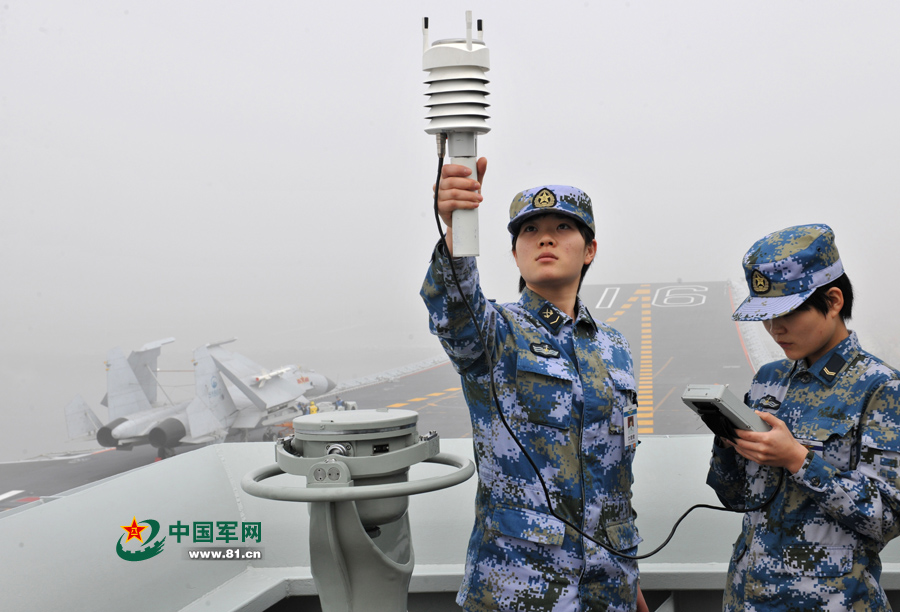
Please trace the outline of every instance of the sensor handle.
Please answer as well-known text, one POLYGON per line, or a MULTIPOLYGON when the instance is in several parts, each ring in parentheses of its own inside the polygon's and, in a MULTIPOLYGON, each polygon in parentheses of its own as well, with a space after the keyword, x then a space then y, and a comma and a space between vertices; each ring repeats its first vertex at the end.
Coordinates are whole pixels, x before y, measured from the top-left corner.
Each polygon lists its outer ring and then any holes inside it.
POLYGON ((457 485, 470 478, 474 473, 475 467, 471 460, 447 453, 440 453, 424 461, 458 468, 449 474, 408 482, 355 487, 313 488, 279 486, 262 484, 262 480, 285 473, 277 463, 251 471, 244 476, 241 482, 241 488, 252 496, 281 501, 316 502, 335 502, 380 499, 413 495, 437 490, 457 485))
MULTIPOLYGON (((457 209, 452 212, 452 251, 454 257, 480 256, 479 243, 479 221, 478 208, 474 209, 457 209)), ((451 157, 451 163, 465 166, 472 171, 470 178, 477 179, 476 157, 467 157, 451 157)))
MULTIPOLYGON (((473 209, 454 210, 452 214, 453 240, 452 250, 455 257, 479 256, 479 217, 477 208, 473 209)), ((470 179, 477 180, 477 135, 473 132, 456 131, 447 134, 447 146, 451 164, 458 164, 471 169, 470 179)))

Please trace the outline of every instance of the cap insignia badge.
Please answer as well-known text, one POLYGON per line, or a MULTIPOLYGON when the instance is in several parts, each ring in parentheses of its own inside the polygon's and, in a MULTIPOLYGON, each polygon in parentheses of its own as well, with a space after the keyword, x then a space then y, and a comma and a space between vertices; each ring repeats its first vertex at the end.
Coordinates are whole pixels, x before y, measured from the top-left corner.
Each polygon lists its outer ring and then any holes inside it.
POLYGON ((751 275, 751 283, 753 291, 757 294, 764 294, 771 290, 771 283, 767 277, 757 270, 754 270, 751 275))
POLYGON ((555 206, 556 202, 556 197, 554 193, 546 188, 542 188, 533 198, 533 204, 535 208, 546 208, 555 206))

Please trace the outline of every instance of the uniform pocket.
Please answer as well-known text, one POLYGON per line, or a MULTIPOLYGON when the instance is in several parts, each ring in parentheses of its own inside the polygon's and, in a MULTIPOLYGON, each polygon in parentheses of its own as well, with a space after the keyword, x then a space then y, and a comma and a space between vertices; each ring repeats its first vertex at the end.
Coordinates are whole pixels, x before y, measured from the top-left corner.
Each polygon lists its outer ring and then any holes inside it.
POLYGON ((834 419, 817 415, 816 417, 793 427, 794 437, 803 445, 842 471, 849 470, 852 447, 855 443, 855 439, 851 434, 856 425, 856 421, 845 419, 834 419))
POLYGON ((627 403, 636 403, 636 383, 632 372, 613 367, 609 367, 608 371, 611 379, 612 379, 615 389, 626 397, 627 403))
POLYGON ((565 530, 564 523, 552 516, 526 509, 501 506, 496 506, 492 514, 491 521, 491 529, 503 535, 539 544, 554 546, 561 546, 564 540, 565 530))
MULTIPOLYGON (((617 377, 613 378, 615 393, 615 404, 612 413, 614 415, 612 425, 625 425, 623 414, 632 406, 637 406, 638 402, 635 382, 633 377, 627 373, 621 372, 617 377)), ((615 431, 611 428, 610 433, 616 434, 623 433, 624 429, 615 431)))
POLYGON ((605 529, 609 542, 614 549, 618 551, 623 551, 637 546, 643 540, 639 537, 637 528, 632 519, 615 524, 607 525, 605 529))
POLYGON ((529 422, 564 430, 569 428, 573 398, 573 382, 577 375, 569 362, 560 358, 553 359, 539 358, 529 352, 520 352, 517 362, 516 387, 518 402, 525 412, 525 416, 529 422))
POLYGON ((803 544, 786 547, 783 552, 783 562, 787 572, 798 576, 817 577, 839 577, 850 572, 853 565, 853 548, 849 546, 823 546, 811 544, 803 544))
POLYGON ((856 424, 855 420, 836 419, 820 416, 816 417, 793 427, 793 435, 798 439, 815 441, 823 443, 835 437, 843 437, 847 435, 856 424))

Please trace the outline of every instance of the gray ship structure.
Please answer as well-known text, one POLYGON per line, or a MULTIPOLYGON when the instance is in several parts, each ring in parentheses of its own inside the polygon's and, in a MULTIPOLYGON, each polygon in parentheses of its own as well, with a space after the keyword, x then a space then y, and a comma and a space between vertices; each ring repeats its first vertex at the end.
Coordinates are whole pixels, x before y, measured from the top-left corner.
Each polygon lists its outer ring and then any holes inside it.
MULTIPOLYGON (((320 399, 332 407, 336 392, 360 410, 323 412, 293 421, 298 440, 211 444, 158 461, 149 445, 125 453, 105 449, 77 456, 0 464, 0 608, 5 610, 180 611, 380 611, 391 596, 396 610, 456 611, 455 596, 461 580, 474 513, 475 478, 464 475, 473 460, 471 430, 457 375, 443 358, 332 390, 320 399), (377 581, 359 575, 375 563, 389 568, 377 581), (366 498, 367 486, 392 498, 387 504, 366 498), (365 516, 354 523, 348 517, 353 511, 365 516), (402 497, 388 491, 400 486, 402 497), (348 478, 361 481, 348 487, 348 478)), ((680 283, 583 287, 581 294, 595 317, 621 330, 631 344, 639 387, 639 447, 635 462, 634 501, 644 552, 659 545, 683 511, 697 503, 720 505, 705 483, 712 437, 697 416, 681 402, 681 393, 689 383, 726 384, 740 397, 760 363, 776 358, 757 329, 729 319, 739 288, 723 282, 680 283)), ((731 547, 740 532, 741 515, 698 509, 685 520, 666 549, 640 563, 642 588, 652 611, 719 611, 731 547)), ((893 543, 884 550, 882 582, 894 606, 900 606, 900 545, 893 543)))

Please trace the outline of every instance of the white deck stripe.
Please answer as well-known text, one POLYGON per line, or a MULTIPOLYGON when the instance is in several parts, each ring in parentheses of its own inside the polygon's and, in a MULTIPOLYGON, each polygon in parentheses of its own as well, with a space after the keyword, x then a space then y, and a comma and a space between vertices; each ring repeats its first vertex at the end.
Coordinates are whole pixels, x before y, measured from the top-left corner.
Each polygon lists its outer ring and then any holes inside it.
POLYGON ((12 491, 8 491, 8 492, 1 495, 0 496, 0 501, 20 494, 24 492, 23 490, 14 490, 12 491))

